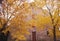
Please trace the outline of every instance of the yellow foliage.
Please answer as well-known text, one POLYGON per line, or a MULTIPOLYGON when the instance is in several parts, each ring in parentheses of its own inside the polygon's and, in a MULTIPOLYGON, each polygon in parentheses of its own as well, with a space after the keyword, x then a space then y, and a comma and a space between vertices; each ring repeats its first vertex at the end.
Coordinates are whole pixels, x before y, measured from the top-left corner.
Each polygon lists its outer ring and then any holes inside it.
POLYGON ((29 24, 32 26, 36 26, 36 20, 33 20, 33 19, 29 21, 29 24))
POLYGON ((27 25, 28 25, 26 21, 25 22, 26 17, 22 15, 24 14, 21 14, 20 16, 18 15, 11 20, 10 29, 9 30, 11 33, 13 38, 16 38, 20 40, 24 40, 27 39, 23 36, 22 35, 26 35, 26 34, 29 35, 31 34, 29 33, 27 27, 28 29, 27 25), (19 34, 23 34, 21 35, 19 34))
POLYGON ((25 40, 27 39, 23 36, 25 35, 22 35, 15 40, 15 41, 24 40, 25 40))
POLYGON ((40 15, 41 16, 37 15, 38 20, 37 18, 37 25, 39 23, 43 25, 46 24, 50 24, 51 22, 50 17, 48 16, 45 17, 40 15))
POLYGON ((56 36, 59 37, 60 37, 60 34, 59 27, 56 27, 56 36))
POLYGON ((30 3, 30 6, 35 8, 36 5, 35 2, 31 2, 33 3, 30 3))
POLYGON ((21 40, 25 40, 27 39, 23 36, 25 35, 20 35, 20 38, 19 36, 17 37, 21 40))
POLYGON ((59 13, 58 9, 54 9, 53 13, 54 13, 53 17, 54 21, 54 26, 57 22, 59 17, 59 13))
POLYGON ((48 30, 50 38, 51 37, 53 37, 53 29, 49 28, 48 30))
POLYGON ((60 24, 60 18, 59 16, 57 25, 59 26, 60 24))
POLYGON ((0 28, 2 28, 3 24, 6 23, 6 20, 1 18, 0 21, 0 28))
POLYGON ((11 30, 9 28, 11 27, 7 27, 6 29, 2 31, 5 35, 7 32, 7 31, 11 30))
POLYGON ((35 3, 37 7, 41 7, 41 8, 46 4, 46 0, 35 0, 35 3))
POLYGON ((25 2, 22 4, 25 9, 28 8, 29 8, 29 3, 25 2))
POLYGON ((10 4, 13 3, 14 0, 8 0, 6 1, 10 4))
POLYGON ((12 35, 12 38, 16 38, 16 40, 26 40, 26 37, 23 35, 17 32, 17 33, 12 35))

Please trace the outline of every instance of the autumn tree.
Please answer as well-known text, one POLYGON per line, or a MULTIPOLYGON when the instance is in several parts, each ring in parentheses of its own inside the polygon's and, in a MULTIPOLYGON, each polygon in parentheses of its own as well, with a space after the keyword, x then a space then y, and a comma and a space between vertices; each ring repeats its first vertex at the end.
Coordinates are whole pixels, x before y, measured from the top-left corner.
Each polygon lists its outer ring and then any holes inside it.
POLYGON ((26 10, 28 8, 29 5, 28 5, 28 3, 25 3, 23 0, 24 4, 23 5, 20 3, 21 2, 21 0, 13 0, 11 1, 11 0, 8 0, 7 1, 5 0, 2 2, 1 20, 0 23, 1 23, 1 27, 3 28, 1 29, 4 33, 8 31, 10 31, 12 36, 12 38, 16 38, 16 40, 25 40, 26 38, 24 37, 24 34, 29 34, 29 32, 27 31, 27 28, 26 28, 26 22, 24 22, 25 21, 25 18, 26 16, 24 16, 24 13, 28 12, 29 10, 26 10), (17 30, 16 33, 14 33, 14 31, 15 29, 17 30), (23 12, 23 9, 25 12, 23 12), (12 29, 15 28, 14 30, 12 29), (18 15, 20 15, 19 17, 18 15), (2 23, 4 23, 2 24, 2 23), (18 29, 20 29, 18 30, 18 29), (14 35, 14 34, 16 34, 14 35), (26 10, 26 11, 25 10, 26 10), (3 21, 2 20, 3 20, 3 21), (12 32, 13 31, 13 32, 12 32), (17 36, 16 35, 17 35, 17 36))
POLYGON ((1 20, 0 19, 1 27, 3 25, 5 26, 2 28, 6 28, 6 25, 7 27, 10 23, 10 20, 14 17, 16 17, 14 16, 18 14, 20 9, 19 8, 19 7, 21 4, 19 3, 23 1, 19 0, 11 0, 13 1, 9 0, 3 0, 1 6, 1 10, 0 15, 1 19, 5 20, 5 23, 3 24, 1 20))
POLYGON ((49 12, 49 14, 51 18, 53 29, 53 36, 54 34, 53 38, 54 36, 54 41, 56 41, 56 26, 58 25, 59 19, 58 20, 59 16, 59 7, 55 5, 57 4, 58 5, 59 4, 57 0, 57 3, 54 4, 54 0, 51 0, 50 2, 49 0, 51 7, 50 9, 48 6, 46 6, 49 12), (54 6, 58 7, 55 9, 54 6), (52 12, 52 8, 54 8, 53 10, 52 12), (52 15, 53 14, 55 15, 52 15))
POLYGON ((20 1, 19 0, 11 0, 13 1, 9 0, 4 0, 0 3, 3 3, 1 5, 0 18, 0 32, 5 32, 3 33, 8 34, 6 33, 9 29, 10 22, 13 17, 15 17, 16 14, 18 14, 18 9, 19 11, 18 6, 20 6, 20 1), (19 1, 19 3, 17 2, 19 1))

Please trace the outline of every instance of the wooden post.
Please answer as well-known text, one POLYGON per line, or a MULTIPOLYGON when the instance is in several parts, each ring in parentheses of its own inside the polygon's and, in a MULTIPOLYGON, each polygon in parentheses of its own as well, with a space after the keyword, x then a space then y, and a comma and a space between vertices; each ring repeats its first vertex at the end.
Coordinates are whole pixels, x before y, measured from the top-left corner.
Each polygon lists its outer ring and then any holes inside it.
POLYGON ((32 33, 32 41, 36 41, 36 31, 35 31, 33 32, 32 33))
POLYGON ((32 37, 32 41, 36 41, 36 30, 33 26, 32 37))

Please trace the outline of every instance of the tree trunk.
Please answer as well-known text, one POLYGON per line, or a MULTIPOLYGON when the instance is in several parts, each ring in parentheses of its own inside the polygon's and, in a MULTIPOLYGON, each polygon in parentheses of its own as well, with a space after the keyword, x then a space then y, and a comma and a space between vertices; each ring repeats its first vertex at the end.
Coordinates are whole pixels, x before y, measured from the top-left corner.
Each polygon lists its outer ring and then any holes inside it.
POLYGON ((2 32, 0 32, 0 41, 7 41, 8 37, 10 34, 9 30, 6 34, 6 35, 2 32))
POLYGON ((6 23, 4 24, 3 25, 3 26, 0 30, 0 39, 1 37, 0 41, 7 41, 8 37, 10 34, 9 30, 8 32, 7 30, 6 36, 2 31, 6 30, 7 26, 7 23, 6 23))
POLYGON ((1 33, 4 29, 5 31, 7 27, 7 23, 4 23, 1 29, 0 30, 1 33))
POLYGON ((56 41, 56 32, 55 25, 53 29, 54 41, 56 41))

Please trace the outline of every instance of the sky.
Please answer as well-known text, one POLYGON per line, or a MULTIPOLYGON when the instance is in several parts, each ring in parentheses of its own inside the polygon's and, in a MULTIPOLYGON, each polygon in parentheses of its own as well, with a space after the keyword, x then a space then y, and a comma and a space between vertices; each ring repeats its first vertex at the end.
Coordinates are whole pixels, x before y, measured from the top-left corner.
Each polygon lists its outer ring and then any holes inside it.
POLYGON ((28 3, 34 2, 34 0, 27 0, 28 3))

